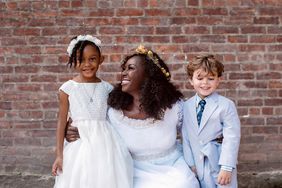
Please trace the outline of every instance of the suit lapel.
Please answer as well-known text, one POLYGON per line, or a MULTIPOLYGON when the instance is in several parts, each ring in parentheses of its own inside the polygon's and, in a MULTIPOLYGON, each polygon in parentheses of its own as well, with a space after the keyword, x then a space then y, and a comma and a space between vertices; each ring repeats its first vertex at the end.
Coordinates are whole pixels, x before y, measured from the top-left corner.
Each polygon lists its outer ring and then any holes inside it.
POLYGON ((192 126, 196 133, 198 130, 198 125, 197 121, 196 106, 195 108, 196 102, 196 98, 194 95, 189 102, 188 104, 189 106, 188 110, 189 109, 188 113, 190 114, 189 118, 190 117, 192 122, 192 126))
POLYGON ((217 94, 215 93, 213 94, 207 98, 206 99, 206 103, 204 111, 202 117, 199 129, 198 130, 198 134, 200 134, 200 133, 207 123, 208 120, 213 113, 216 109, 218 107, 217 98, 217 94))

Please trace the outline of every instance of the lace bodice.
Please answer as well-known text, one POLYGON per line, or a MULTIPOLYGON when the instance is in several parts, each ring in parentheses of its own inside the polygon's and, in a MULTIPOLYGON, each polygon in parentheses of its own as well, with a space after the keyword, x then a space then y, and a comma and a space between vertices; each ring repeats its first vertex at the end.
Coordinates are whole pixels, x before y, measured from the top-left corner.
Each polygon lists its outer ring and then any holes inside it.
POLYGON ((90 119, 97 120, 106 120, 107 104, 108 93, 112 90, 112 86, 108 82, 102 81, 98 83, 79 83, 73 80, 69 80, 63 84, 59 89, 69 95, 68 99, 69 101, 69 114, 73 121, 80 120, 90 119))
POLYGON ((172 108, 166 110, 163 120, 155 120, 151 118, 143 120, 134 119, 124 116, 122 111, 117 110, 110 108, 108 112, 108 118, 113 127, 114 127, 124 141, 131 153, 135 156, 151 155, 160 154, 169 150, 176 144, 177 128, 182 121, 182 102, 177 102, 179 103, 174 104, 172 108))

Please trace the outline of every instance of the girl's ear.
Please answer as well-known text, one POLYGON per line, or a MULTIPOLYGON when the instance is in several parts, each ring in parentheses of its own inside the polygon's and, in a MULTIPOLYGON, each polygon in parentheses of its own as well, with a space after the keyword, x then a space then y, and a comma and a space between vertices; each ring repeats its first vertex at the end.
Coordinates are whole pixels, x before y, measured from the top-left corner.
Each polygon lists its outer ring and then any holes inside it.
POLYGON ((104 56, 102 55, 100 56, 100 60, 99 64, 102 64, 104 60, 104 56))

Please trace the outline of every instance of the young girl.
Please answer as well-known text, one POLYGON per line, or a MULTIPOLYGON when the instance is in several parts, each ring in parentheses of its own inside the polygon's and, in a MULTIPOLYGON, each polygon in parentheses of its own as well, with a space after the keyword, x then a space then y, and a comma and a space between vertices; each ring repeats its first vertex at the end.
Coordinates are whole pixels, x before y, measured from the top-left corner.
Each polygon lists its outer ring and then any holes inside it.
POLYGON ((68 65, 76 67, 80 74, 62 85, 59 90, 59 113, 57 130, 56 158, 52 168, 52 174, 57 176, 54 188, 131 188, 133 179, 132 176, 132 160, 129 153, 121 143, 120 139, 116 133, 106 121, 107 103, 108 93, 112 90, 112 86, 108 83, 99 79, 96 75, 99 65, 104 61, 100 51, 100 40, 90 35, 79 35, 71 40, 67 50, 69 57, 68 65), (73 121, 72 125, 78 128, 80 139, 74 142, 64 145, 64 138, 68 113, 73 121))

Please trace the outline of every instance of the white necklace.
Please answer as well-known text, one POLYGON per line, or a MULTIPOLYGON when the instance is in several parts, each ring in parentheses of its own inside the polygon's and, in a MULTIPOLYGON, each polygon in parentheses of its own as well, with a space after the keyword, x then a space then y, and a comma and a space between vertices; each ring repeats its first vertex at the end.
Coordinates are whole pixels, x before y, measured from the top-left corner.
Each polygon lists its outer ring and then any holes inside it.
POLYGON ((94 99, 93 99, 95 91, 96 85, 97 84, 93 85, 93 90, 92 95, 88 95, 90 94, 88 93, 86 88, 85 87, 85 83, 81 84, 83 85, 83 90, 84 88, 85 94, 88 96, 86 97, 90 99, 89 102, 92 103, 93 103, 94 99))

